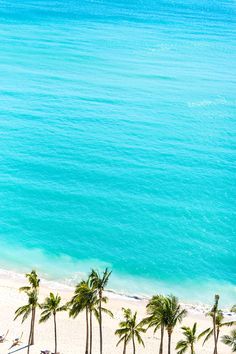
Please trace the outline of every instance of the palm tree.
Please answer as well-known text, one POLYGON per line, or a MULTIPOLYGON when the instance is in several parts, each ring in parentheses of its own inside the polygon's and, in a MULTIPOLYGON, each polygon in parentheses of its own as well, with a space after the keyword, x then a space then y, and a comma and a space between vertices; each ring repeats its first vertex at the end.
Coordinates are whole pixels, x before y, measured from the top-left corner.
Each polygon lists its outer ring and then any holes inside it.
POLYGON ((214 343, 214 352, 212 353, 217 354, 217 342, 218 342, 216 330, 216 318, 218 310, 219 297, 220 299, 219 295, 216 294, 215 296, 215 300, 214 304, 210 313, 211 313, 211 315, 213 322, 213 327, 214 343))
POLYGON ((204 340, 203 345, 204 345, 207 340, 213 335, 215 341, 214 350, 213 354, 215 354, 217 351, 218 342, 220 333, 220 330, 222 327, 231 326, 236 323, 236 321, 224 322, 224 318, 223 313, 221 310, 217 309, 218 310, 214 312, 211 310, 208 314, 207 312, 207 316, 209 316, 213 318, 213 322, 214 324, 213 328, 208 328, 200 334, 200 337, 206 336, 204 340), (215 336, 216 334, 216 338, 215 340, 215 336))
POLYGON ((102 313, 105 313, 113 317, 112 312, 102 306, 100 307, 100 300, 102 304, 107 303, 107 298, 103 296, 101 300, 97 297, 97 290, 91 286, 90 276, 87 281, 81 281, 76 287, 74 295, 72 299, 69 304, 70 304, 70 308, 69 315, 74 318, 81 312, 85 309, 86 317, 86 337, 85 354, 92 354, 93 324, 93 314, 99 322, 100 316, 100 308, 102 313))
POLYGON ((232 347, 232 352, 236 352, 236 329, 235 329, 231 331, 231 335, 226 335, 222 336, 222 342, 227 345, 232 347))
POLYGON ((177 297, 173 296, 174 295, 169 295, 169 296, 165 298, 165 325, 168 335, 168 354, 172 353, 171 352, 171 339, 174 328, 177 324, 178 323, 182 322, 183 318, 186 316, 187 312, 186 310, 181 308, 181 306, 178 301, 177 297))
POLYGON ((92 287, 97 290, 99 299, 99 324, 100 344, 100 354, 102 354, 103 348, 103 342, 102 323, 102 300, 104 288, 105 288, 108 282, 109 278, 111 274, 111 271, 108 271, 107 267, 101 276, 98 271, 92 270, 92 271, 90 275, 90 279, 92 287))
POLYGON ((137 353, 136 352, 136 346, 135 339, 137 339, 138 343, 144 345, 143 338, 142 340, 141 333, 143 333, 147 331, 143 328, 143 324, 144 323, 140 322, 137 323, 137 313, 136 311, 133 315, 130 309, 123 309, 124 315, 124 321, 120 321, 119 328, 114 333, 120 337, 120 339, 117 344, 118 345, 122 342, 124 342, 124 348, 123 353, 126 353, 126 347, 129 341, 132 341, 133 349, 133 354, 137 353))
POLYGON ((43 310, 41 314, 40 320, 39 322, 41 323, 46 322, 53 314, 54 326, 54 330, 55 348, 55 354, 57 354, 57 331, 56 316, 57 312, 59 312, 67 310, 67 306, 66 305, 60 306, 61 298, 58 294, 56 295, 55 295, 52 293, 51 292, 48 298, 47 296, 44 302, 41 306, 41 307, 43 310))
POLYGON ((124 354, 126 354, 127 340, 127 333, 123 333, 123 329, 125 325, 126 328, 128 322, 130 319, 132 315, 131 311, 128 307, 128 309, 122 308, 123 313, 124 317, 124 321, 120 322, 120 328, 117 330, 116 330, 115 334, 119 336, 121 339, 118 341, 117 346, 123 341, 124 342, 123 353, 124 354))
MULTIPOLYGON (((39 279, 37 274, 35 270, 33 270, 29 273, 25 273, 27 274, 25 275, 29 282, 29 285, 31 286, 24 286, 19 289, 21 292, 25 292, 28 296, 28 292, 32 291, 33 289, 38 295, 39 291, 40 279, 39 279)), ((32 306, 31 320, 30 339, 30 345, 33 345, 34 343, 34 330, 35 324, 36 310, 37 304, 34 306, 32 306)))
POLYGON ((177 354, 184 354, 189 348, 191 354, 195 354, 194 345, 197 341, 199 338, 196 333, 197 331, 197 323, 194 323, 193 327, 192 328, 184 326, 182 328, 185 339, 178 342, 176 346, 177 354))
POLYGON ((86 318, 86 339, 85 350, 85 354, 88 354, 89 350, 89 301, 90 297, 89 293, 88 282, 84 281, 82 281, 76 286, 75 290, 74 295, 71 300, 69 306, 70 306, 69 315, 71 317, 76 318, 81 311, 85 310, 86 318))
POLYGON ((21 316, 22 316, 22 323, 28 318, 31 313, 31 318, 30 331, 28 340, 28 344, 27 353, 29 354, 30 350, 30 345, 32 345, 32 336, 33 326, 33 322, 35 318, 35 311, 37 306, 39 306, 38 301, 38 293, 35 289, 31 290, 31 289, 27 291, 25 289, 25 291, 28 297, 28 302, 26 305, 22 306, 15 311, 15 316, 14 320, 21 316))
POLYGON ((147 305, 147 311, 148 317, 144 318, 143 323, 143 324, 147 324, 149 326, 146 328, 154 327, 154 334, 160 327, 161 331, 161 337, 160 341, 159 354, 163 354, 163 350, 164 330, 165 326, 166 322, 165 323, 166 318, 165 305, 165 297, 162 295, 154 295, 147 305))

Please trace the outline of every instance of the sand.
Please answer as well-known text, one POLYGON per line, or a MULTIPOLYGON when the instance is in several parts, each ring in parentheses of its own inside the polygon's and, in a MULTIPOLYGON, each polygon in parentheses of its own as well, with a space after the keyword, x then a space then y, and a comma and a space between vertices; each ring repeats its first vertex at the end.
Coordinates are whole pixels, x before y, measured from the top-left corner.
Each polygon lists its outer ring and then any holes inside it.
MULTIPOLYGON (((7 353, 13 339, 19 336, 23 333, 21 346, 26 345, 29 331, 29 319, 22 325, 20 320, 13 321, 15 310, 26 303, 26 297, 24 293, 19 293, 18 288, 27 283, 23 275, 18 274, 6 271, 0 271, 0 335, 9 330, 6 343, 0 344, 0 354, 7 353)), ((111 354, 122 353, 122 345, 116 348, 117 338, 114 334, 119 322, 122 318, 121 307, 129 307, 134 311, 138 311, 138 316, 141 320, 145 315, 145 308, 147 300, 142 299, 139 300, 108 292, 109 300, 108 306, 112 311, 115 319, 111 319, 105 315, 103 324, 104 332, 104 354, 111 354)), ((67 313, 60 313, 57 318, 58 330, 58 350, 62 354, 77 354, 84 353, 85 341, 85 314, 81 313, 76 319, 69 318, 67 313)), ((35 344, 30 351, 33 354, 39 354, 41 350, 49 349, 53 352, 54 344, 53 322, 51 318, 46 324, 40 324, 36 323, 35 334, 35 344)), ((188 315, 184 320, 182 325, 188 325, 192 326, 194 322, 198 322, 198 330, 199 332, 207 328, 211 325, 210 319, 205 316, 204 312, 206 309, 202 306, 197 306, 185 305, 188 309, 188 315)), ((73 292, 73 288, 62 284, 41 280, 40 299, 41 301, 52 291, 60 294, 65 303, 71 298, 73 292)), ((143 337, 145 344, 145 348, 137 346, 137 354, 145 353, 150 354, 158 353, 160 337, 160 333, 153 334, 153 330, 149 330, 143 337)), ((213 354, 213 343, 211 339, 203 348, 200 341, 196 347, 196 354, 213 354)), ((93 354, 99 353, 99 340, 98 325, 94 319, 93 340, 94 345, 93 354)), ((176 342, 182 338, 180 325, 175 330, 173 334, 172 352, 175 353, 175 348, 176 342)), ((219 345, 219 354, 229 354, 231 349, 221 343, 219 345)), ((130 344, 126 354, 132 353, 132 348, 130 344)), ((222 330, 222 335, 229 331, 227 328, 222 330)), ((165 341, 164 353, 167 353, 167 346, 165 341)), ((228 315, 226 320, 232 320, 232 316, 228 315)), ((26 353, 26 350, 22 350, 16 353, 26 353)))

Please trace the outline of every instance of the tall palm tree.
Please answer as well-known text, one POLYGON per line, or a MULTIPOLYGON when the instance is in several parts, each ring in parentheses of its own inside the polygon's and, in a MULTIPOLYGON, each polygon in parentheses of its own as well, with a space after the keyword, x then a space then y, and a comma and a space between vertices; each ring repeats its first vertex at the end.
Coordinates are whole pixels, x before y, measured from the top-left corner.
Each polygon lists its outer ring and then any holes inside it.
POLYGON ((193 327, 192 328, 184 326, 182 328, 185 339, 178 342, 176 346, 177 354, 184 354, 189 348, 191 354, 195 354, 194 345, 197 341, 199 338, 199 336, 197 336, 197 323, 194 323, 193 327))
POLYGON ((100 344, 100 354, 102 354, 103 350, 103 342, 102 323, 102 300, 104 288, 107 286, 109 278, 111 274, 111 271, 108 271, 107 267, 101 276, 98 271, 92 270, 92 271, 90 275, 90 279, 92 287, 96 289, 98 293, 99 301, 99 324, 100 344))
POLYGON ((47 296, 44 302, 41 306, 43 310, 41 314, 40 320, 39 322, 41 323, 46 322, 53 314, 54 326, 54 330, 55 350, 55 354, 57 354, 57 331, 56 316, 57 312, 59 312, 67 310, 67 306, 66 305, 60 306, 61 301, 61 297, 57 294, 57 295, 52 294, 51 292, 48 298, 47 296))
POLYGON ((203 346, 207 340, 213 335, 214 337, 214 350, 213 354, 215 354, 217 351, 219 337, 221 328, 223 327, 230 326, 236 324, 236 321, 224 322, 224 318, 223 313, 221 310, 217 309, 215 312, 211 311, 206 315, 212 317, 213 319, 214 326, 212 328, 208 328, 200 334, 200 337, 206 336, 203 342, 203 346), (216 338, 215 340, 215 336, 216 334, 216 338))
POLYGON ((215 297, 215 301, 211 311, 211 315, 213 322, 213 327, 214 343, 214 354, 218 354, 217 351, 217 344, 218 340, 217 337, 216 322, 216 318, 218 310, 218 305, 220 296, 216 294, 215 297))
POLYGON ((89 293, 89 291, 88 282, 84 281, 82 281, 76 286, 74 294, 69 304, 70 308, 69 313, 70 317, 76 318, 80 312, 81 313, 84 309, 85 310, 86 322, 86 339, 85 350, 85 354, 88 354, 89 350, 89 300, 91 297, 89 293))
POLYGON ((231 331, 230 335, 226 335, 222 336, 222 342, 227 345, 232 347, 232 352, 236 352, 236 329, 235 329, 231 331))
POLYGON ((186 310, 182 308, 178 301, 177 297, 173 296, 174 295, 170 295, 165 298, 165 327, 167 331, 168 335, 168 354, 172 353, 171 352, 171 340, 172 334, 174 329, 177 324, 182 322, 183 318, 186 316, 187 312, 186 310))
POLYGON ((161 331, 161 337, 160 341, 159 354, 163 354, 163 349, 164 331, 166 323, 166 313, 165 308, 166 300, 164 296, 162 295, 154 295, 147 305, 147 311, 148 317, 144 318, 143 323, 148 325, 148 328, 153 327, 154 327, 154 334, 160 327, 161 331))
POLYGON ((28 344, 27 353, 29 354, 30 350, 30 345, 32 345, 32 336, 33 326, 33 322, 35 318, 33 314, 34 312, 35 314, 36 307, 39 306, 38 301, 38 293, 35 289, 31 289, 27 291, 24 292, 27 294, 28 298, 28 302, 26 305, 22 306, 15 311, 15 316, 14 320, 21 316, 22 316, 22 323, 28 318, 31 313, 31 320, 29 336, 28 340, 28 344))
MULTIPOLYGON (((34 290, 34 292, 38 294, 39 292, 40 280, 35 270, 33 270, 29 273, 25 273, 27 274, 25 275, 29 282, 29 286, 24 286, 19 289, 19 291, 24 292, 28 295, 28 292, 34 290)), ((37 304, 34 305, 36 306, 32 306, 31 310, 31 323, 30 338, 30 345, 33 345, 34 343, 34 330, 35 326, 36 310, 37 304)))
POLYGON ((119 328, 114 333, 120 337, 120 339, 117 344, 118 345, 122 342, 124 342, 124 348, 123 353, 126 353, 126 347, 128 343, 128 342, 132 341, 133 350, 133 354, 137 353, 136 352, 136 345, 135 340, 137 339, 138 343, 144 345, 143 338, 142 340, 141 333, 147 332, 146 331, 143 327, 143 323, 141 322, 137 322, 137 313, 136 311, 133 315, 130 309, 123 309, 124 315, 124 321, 120 321, 119 328))
MULTIPOLYGON (((93 324, 93 314, 99 323, 100 315, 100 309, 102 313, 105 313, 113 317, 112 312, 107 309, 103 306, 100 307, 100 300, 97 295, 97 290, 91 286, 90 278, 86 281, 81 281, 76 287, 74 295, 72 299, 69 304, 70 304, 70 308, 69 315, 74 318, 82 311, 85 310, 86 316, 86 337, 85 354, 92 354, 93 324)), ((107 298, 103 296, 101 300, 101 303, 104 304, 107 302, 107 298)))

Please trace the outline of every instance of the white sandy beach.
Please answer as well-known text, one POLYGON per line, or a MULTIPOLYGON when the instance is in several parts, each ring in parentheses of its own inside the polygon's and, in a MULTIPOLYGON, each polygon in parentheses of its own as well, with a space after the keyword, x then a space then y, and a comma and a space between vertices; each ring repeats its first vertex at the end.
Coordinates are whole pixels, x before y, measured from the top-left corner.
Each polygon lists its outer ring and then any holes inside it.
MULTIPOLYGON (((13 321, 15 310, 26 303, 26 297, 23 293, 19 293, 18 288, 27 283, 23 276, 11 272, 3 271, 0 274, 0 330, 2 334, 9 329, 9 333, 7 337, 8 341, 0 345, 0 354, 7 353, 13 338, 20 336, 23 330, 23 341, 22 346, 27 343, 29 327, 29 319, 22 325, 20 320, 13 321)), ((130 298, 120 296, 112 293, 108 293, 109 301, 108 305, 114 314, 114 320, 104 316, 104 354, 111 354, 122 353, 122 345, 116 348, 117 339, 114 333, 122 316, 121 307, 128 307, 135 311, 137 310, 140 319, 144 317, 145 313, 146 300, 137 300, 130 298)), ((83 313, 75 319, 70 319, 67 313, 60 313, 57 318, 58 326, 58 349, 61 354, 69 354, 84 353, 85 337, 85 317, 83 313)), ((53 327, 53 323, 51 319, 46 323, 36 325, 35 340, 36 344, 31 349, 32 354, 39 354, 41 350, 48 349, 52 351, 54 346, 53 327)), ((61 295, 64 302, 68 301, 71 297, 73 292, 73 288, 61 284, 44 281, 42 280, 41 285, 40 296, 42 300, 49 294, 49 291, 57 292, 61 295)), ((198 328, 199 332, 205 329, 211 325, 210 320, 204 316, 203 307, 188 306, 189 311, 188 316, 184 319, 183 324, 192 326, 194 322, 198 322, 199 326, 198 328)), ((159 343, 159 333, 153 334, 151 329, 144 335, 145 349, 139 346, 136 353, 151 354, 158 353, 159 343)), ((212 354, 212 339, 204 347, 199 343, 196 347, 196 354, 212 354)), ((94 321, 94 345, 93 354, 97 354, 99 349, 98 324, 94 321)), ((173 352, 177 341, 182 338, 180 325, 174 331, 172 344, 173 352)), ((221 343, 219 345, 219 354, 230 354, 230 349, 221 343)), ((132 353, 131 345, 128 349, 127 354, 132 353)), ((228 316, 227 319, 232 321, 232 316, 228 316)), ((20 353, 26 353, 23 349, 20 353)), ((221 332, 226 333, 227 329, 221 332)), ((166 354, 167 348, 164 352, 166 354)))

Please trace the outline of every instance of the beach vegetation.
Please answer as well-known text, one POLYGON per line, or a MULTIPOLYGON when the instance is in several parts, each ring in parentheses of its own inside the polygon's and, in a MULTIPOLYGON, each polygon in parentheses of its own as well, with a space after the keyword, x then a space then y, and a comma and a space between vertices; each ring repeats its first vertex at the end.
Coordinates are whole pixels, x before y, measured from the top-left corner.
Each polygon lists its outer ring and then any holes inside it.
POLYGON ((231 335, 226 335, 222 336, 222 342, 227 345, 231 347, 232 351, 232 352, 236 352, 236 329, 233 329, 230 334, 231 335))
POLYGON ((54 328, 54 339, 55 345, 54 354, 57 354, 57 329, 56 316, 58 312, 66 311, 67 309, 67 305, 61 305, 61 297, 57 294, 50 293, 48 297, 47 296, 44 302, 41 306, 42 311, 40 319, 40 323, 46 322, 51 316, 53 316, 54 328))
POLYGON ((92 286, 97 292, 99 300, 99 304, 98 308, 99 314, 98 318, 99 324, 100 347, 100 354, 102 354, 103 350, 103 341, 102 322, 102 304, 103 292, 108 283, 111 272, 106 268, 104 272, 101 275, 98 271, 92 270, 92 271, 89 277, 92 286))
POLYGON ((119 327, 115 332, 116 335, 120 337, 119 342, 118 340, 117 347, 120 343, 124 342, 123 353, 124 354, 126 353, 126 349, 129 342, 132 342, 133 352, 133 354, 137 353, 136 352, 136 341, 144 347, 144 342, 141 335, 146 332, 146 331, 143 326, 143 322, 141 321, 137 321, 137 311, 133 314, 131 310, 129 309, 123 309, 124 320, 119 323, 119 327))
POLYGON ((195 354, 195 344, 200 338, 200 334, 198 337, 197 334, 197 323, 195 322, 192 328, 190 327, 185 326, 181 327, 183 331, 184 339, 179 341, 178 342, 176 346, 177 354, 183 354, 187 352, 189 349, 191 354, 195 354))
POLYGON ((218 347, 218 343, 221 329, 223 328, 221 327, 228 327, 233 325, 236 324, 236 321, 224 321, 224 316, 222 310, 218 309, 214 312, 212 310, 206 314, 209 316, 213 319, 214 323, 213 321, 214 326, 206 329, 206 330, 202 332, 200 336, 205 338, 203 342, 203 346, 207 340, 208 341, 213 335, 214 341, 214 350, 213 354, 217 353, 218 347), (214 329, 215 327, 215 331, 214 329), (216 335, 216 339, 215 337, 216 335))

